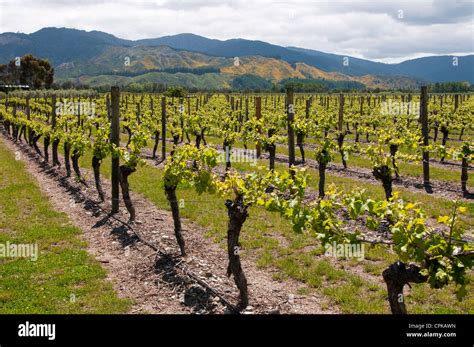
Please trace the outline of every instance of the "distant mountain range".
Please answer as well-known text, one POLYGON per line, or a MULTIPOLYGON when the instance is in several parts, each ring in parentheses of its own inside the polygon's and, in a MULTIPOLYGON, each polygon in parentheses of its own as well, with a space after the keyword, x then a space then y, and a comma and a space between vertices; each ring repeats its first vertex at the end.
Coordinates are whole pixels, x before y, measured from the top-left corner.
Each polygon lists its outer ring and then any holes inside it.
POLYGON ((96 31, 87 32, 81 30, 62 28, 45 28, 31 34, 11 33, 0 34, 0 63, 6 63, 15 57, 30 53, 38 57, 49 59, 55 68, 57 80, 81 82, 94 86, 116 84, 125 85, 131 83, 153 82, 165 84, 180 84, 190 87, 212 89, 223 89, 232 87, 236 78, 244 76, 252 76, 259 80, 275 83, 289 79, 297 79, 327 81, 348 81, 360 84, 370 88, 414 88, 425 82, 466 81, 474 85, 474 55, 459 57, 455 66, 452 56, 434 56, 415 59, 396 64, 387 64, 295 47, 284 47, 263 42, 242 39, 216 40, 192 34, 184 34, 132 41, 121 39, 107 33, 96 31))

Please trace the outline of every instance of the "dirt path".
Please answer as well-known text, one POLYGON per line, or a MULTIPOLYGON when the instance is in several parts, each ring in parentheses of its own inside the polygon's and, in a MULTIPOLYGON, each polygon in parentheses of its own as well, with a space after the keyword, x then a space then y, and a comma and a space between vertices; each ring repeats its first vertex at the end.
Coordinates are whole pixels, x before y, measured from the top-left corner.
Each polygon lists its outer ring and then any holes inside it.
MULTIPOLYGON (((216 296, 185 273, 190 272, 233 304, 237 304, 238 293, 232 278, 226 277, 227 259, 226 251, 204 236, 206 230, 185 220, 183 228, 188 251, 188 255, 184 258, 179 256, 179 249, 174 238, 173 221, 170 212, 157 209, 155 205, 140 195, 132 192, 132 196, 137 212, 137 219, 141 221, 130 227, 108 216, 106 212, 110 210, 109 203, 99 204, 92 180, 87 180, 89 188, 66 176, 64 169, 52 169, 49 165, 42 163, 42 159, 27 144, 15 144, 2 133, 2 140, 12 152, 16 152, 16 157, 23 161, 28 172, 36 178, 42 191, 50 200, 56 209, 67 214, 72 222, 83 231, 84 238, 88 244, 88 251, 101 263, 108 273, 108 278, 121 297, 131 298, 134 302, 129 313, 189 313, 210 314, 231 312, 228 307, 216 296), (162 252, 163 256, 141 242, 137 234, 162 252)), ((278 282, 272 279, 272 271, 267 270, 263 271, 256 268, 254 259, 245 255, 241 261, 249 283, 250 305, 244 313, 338 313, 337 307, 322 311, 321 306, 329 307, 327 299, 316 294, 298 295, 297 289, 304 287, 303 283, 290 279, 284 282, 278 282)), ((116 217, 125 222, 129 216, 126 211, 123 207, 116 217)), ((110 182, 103 179, 103 187, 106 192, 110 192, 110 182)), ((93 177, 91 172, 84 171, 87 177, 93 177)))

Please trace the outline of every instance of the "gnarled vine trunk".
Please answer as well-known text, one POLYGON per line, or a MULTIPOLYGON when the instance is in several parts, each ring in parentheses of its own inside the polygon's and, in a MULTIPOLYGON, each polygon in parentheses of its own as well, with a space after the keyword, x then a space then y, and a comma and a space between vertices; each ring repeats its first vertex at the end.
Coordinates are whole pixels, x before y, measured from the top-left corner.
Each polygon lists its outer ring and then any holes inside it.
POLYGON ((52 142, 52 154, 53 166, 57 166, 60 167, 61 165, 59 159, 58 152, 58 148, 60 141, 61 140, 57 139, 52 142))
POLYGON ((80 171, 79 160, 80 156, 78 152, 75 150, 74 150, 72 155, 71 158, 73 169, 76 175, 76 177, 79 181, 80 182, 86 186, 87 186, 87 184, 82 176, 80 171))
POLYGON ((201 137, 203 142, 206 147, 207 145, 207 143, 205 137, 205 128, 203 128, 201 132, 201 137))
POLYGON ((396 162, 396 154, 398 150, 398 145, 394 144, 390 144, 390 152, 391 156, 392 164, 393 165, 396 177, 396 179, 398 179, 400 178, 399 173, 399 168, 396 162))
POLYGON ((152 154, 152 158, 155 159, 156 157, 156 152, 158 147, 159 141, 160 133, 159 131, 155 131, 154 134, 154 145, 152 154))
POLYGON ((96 187, 99 197, 100 201, 103 202, 105 201, 105 195, 103 191, 101 183, 100 172, 101 160, 93 155, 92 161, 92 165, 94 174, 94 178, 96 187))
POLYGON ((177 136, 173 136, 173 147, 170 153, 170 156, 173 157, 174 151, 179 142, 179 135, 175 135, 177 136))
POLYGON ((68 143, 64 143, 64 156, 66 172, 67 172, 67 177, 70 177, 71 175, 70 156, 70 146, 68 143))
POLYGON ((247 207, 243 204, 242 199, 239 197, 233 201, 227 200, 225 204, 227 208, 229 217, 227 238, 228 254, 229 262, 227 272, 228 276, 233 275, 235 283, 239 290, 240 296, 240 301, 239 305, 242 309, 248 306, 248 295, 247 280, 241 266, 240 257, 240 245, 239 240, 241 229, 245 221, 248 216, 247 207))
POLYGON ((470 194, 467 188, 468 174, 468 162, 466 157, 464 156, 462 159, 461 178, 461 186, 464 197, 470 196, 470 194))
POLYGON ((20 143, 24 142, 22 140, 22 136, 26 139, 26 127, 24 126, 20 126, 19 137, 18 139, 20 143))
POLYGON ((393 196, 392 183, 393 179, 391 176, 389 167, 386 165, 381 165, 383 166, 373 168, 373 174, 376 179, 381 181, 385 192, 386 198, 388 200, 393 196))
POLYGON ((403 294, 403 287, 412 283, 423 283, 428 279, 420 274, 420 267, 414 264, 407 265, 400 261, 397 261, 389 266, 388 268, 383 271, 383 278, 387 286, 388 298, 392 314, 407 314, 404 295, 403 294))
POLYGON ((13 141, 16 143, 18 140, 18 126, 16 124, 12 124, 12 133, 13 141))
POLYGON ((318 185, 319 191, 319 198, 324 198, 325 194, 325 173, 327 165, 327 164, 319 162, 318 161, 319 180, 319 187, 318 185))
POLYGON ((182 235, 182 228, 180 219, 179 206, 176 194, 176 186, 169 186, 165 185, 165 192, 171 208, 173 217, 174 225, 175 236, 177 241, 180 248, 181 253, 183 256, 186 254, 185 247, 185 243, 184 239, 182 235))
POLYGON ((126 148, 128 149, 131 142, 132 132, 129 126, 125 126, 124 128, 127 132, 128 136, 127 145, 126 143, 126 148))
POLYGON ((345 136, 345 134, 341 133, 340 135, 339 133, 337 140, 338 144, 339 152, 341 156, 341 159, 344 169, 347 169, 347 163, 344 156, 343 145, 344 140, 345 136))
POLYGON ((224 139, 223 148, 225 152, 225 157, 226 171, 230 170, 231 166, 231 162, 230 157, 231 147, 228 141, 224 139))
POLYGON ((200 148, 200 145, 202 138, 200 133, 197 133, 195 134, 196 138, 195 144, 196 148, 200 148))
POLYGON ((31 132, 30 131, 29 127, 25 127, 24 136, 24 138, 25 142, 29 144, 29 135, 27 135, 31 132))
POLYGON ((49 152, 50 138, 49 136, 45 136, 44 139, 44 161, 48 163, 49 161, 49 152))
MULTIPOLYGON (((442 126, 441 129, 442 135, 443 133, 442 142, 442 146, 446 146, 447 140, 448 140, 449 132, 448 128, 446 126, 442 126)), ((445 154, 443 154, 441 158, 441 162, 444 162, 445 160, 445 154)))
POLYGON ((37 144, 38 140, 40 139, 41 135, 38 135, 34 132, 32 132, 31 144, 33 148, 34 148, 38 155, 40 155, 42 157, 43 155, 40 150, 37 144))
POLYGON ((435 122, 434 127, 434 131, 433 142, 436 143, 438 135, 439 125, 437 122, 435 122))
MULTIPOLYGON (((275 164, 276 148, 276 144, 272 143, 266 145, 266 149, 269 153, 269 162, 270 170, 274 172, 275 164)), ((273 129, 269 129, 268 132, 268 138, 271 138, 276 132, 277 131, 273 129)))
POLYGON ((134 222, 136 218, 136 214, 130 195, 128 177, 136 170, 121 164, 119 174, 119 180, 122 192, 123 199, 130 216, 129 219, 130 222, 134 222))
POLYGON ((299 147, 302 159, 302 163, 305 163, 305 159, 304 142, 304 134, 297 134, 297 146, 299 147))
POLYGON ((10 126, 10 122, 6 120, 2 122, 4 123, 3 124, 6 131, 9 136, 11 135, 10 126))
POLYGON ((276 145, 274 144, 270 144, 266 146, 269 153, 269 167, 270 171, 274 171, 275 165, 276 147, 276 145))

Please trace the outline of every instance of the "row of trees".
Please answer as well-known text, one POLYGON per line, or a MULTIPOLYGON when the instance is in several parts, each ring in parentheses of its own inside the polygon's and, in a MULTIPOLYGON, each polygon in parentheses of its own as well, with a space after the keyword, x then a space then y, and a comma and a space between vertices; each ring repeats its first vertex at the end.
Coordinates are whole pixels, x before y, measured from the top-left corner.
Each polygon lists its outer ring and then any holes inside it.
POLYGON ((428 91, 434 93, 462 93, 467 92, 474 91, 474 86, 469 84, 469 82, 463 81, 459 81, 457 82, 446 82, 430 84, 428 87, 428 91))

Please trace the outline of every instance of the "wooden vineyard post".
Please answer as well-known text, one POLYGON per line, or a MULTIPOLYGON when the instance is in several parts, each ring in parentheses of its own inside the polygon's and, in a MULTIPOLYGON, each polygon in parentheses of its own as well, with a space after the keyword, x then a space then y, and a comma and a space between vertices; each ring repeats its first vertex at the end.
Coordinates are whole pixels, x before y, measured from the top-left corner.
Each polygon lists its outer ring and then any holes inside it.
MULTIPOLYGON (((360 109, 359 111, 360 117, 361 122, 363 118, 363 110, 364 98, 362 95, 360 98, 360 109)), ((359 124, 357 121, 355 124, 355 134, 356 132, 355 142, 358 143, 359 141, 359 132, 358 128, 359 124)))
MULTIPOLYGON (((260 120, 261 116, 261 96, 255 97, 256 119, 258 120, 256 121, 260 120)), ((261 155, 261 144, 259 140, 256 145, 256 154, 258 159, 260 159, 261 155)), ((261 130, 260 127, 259 127, 258 131, 260 134, 261 130)))
POLYGON ((164 96, 163 95, 161 101, 162 113, 162 117, 161 121, 162 125, 162 160, 164 161, 166 158, 166 97, 164 96))
POLYGON ((427 101, 428 103, 427 94, 427 89, 426 85, 421 87, 420 104, 420 117, 422 125, 423 147, 424 145, 423 152, 423 184, 425 189, 428 193, 432 193, 432 190, 430 182, 429 167, 429 152, 426 148, 429 144, 429 137, 428 116, 427 101))
POLYGON ((106 102, 107 114, 107 118, 110 122, 111 120, 111 108, 109 95, 107 93, 106 98, 106 102))
POLYGON ((339 102, 338 123, 338 139, 337 137, 338 146, 344 168, 345 170, 347 167, 347 163, 344 154, 343 146, 345 135, 343 131, 343 124, 344 118, 343 120, 344 104, 344 95, 340 92, 339 98, 339 102))
MULTIPOLYGON (((121 146, 120 145, 120 109, 119 105, 120 99, 120 92, 118 87, 111 87, 111 134, 110 138, 111 144, 117 147, 121 146)), ((112 187, 111 191, 112 197, 112 209, 111 213, 114 214, 119 212, 119 186, 120 164, 120 160, 119 156, 114 155, 112 158, 112 187)))
MULTIPOLYGON (((410 94, 408 95, 408 99, 407 114, 409 114, 410 115, 412 111, 411 108, 412 95, 410 94)), ((429 104, 429 97, 427 101, 429 104)))
POLYGON ((344 95, 341 93, 340 92, 339 99, 339 104, 338 123, 338 130, 341 134, 343 130, 343 120, 344 102, 344 95))
MULTIPOLYGON (((288 88, 286 97, 287 101, 287 112, 288 134, 288 142, 289 164, 290 169, 295 163, 295 143, 293 123, 294 123, 294 92, 292 88, 288 88)), ((289 170, 292 174, 294 173, 292 169, 289 170)))
MULTIPOLYGON (((30 128, 28 127, 26 127, 24 134, 25 141, 29 144, 31 145, 31 134, 32 132, 30 128)), ((30 97, 28 96, 26 96, 26 111, 27 120, 29 121, 31 117, 30 110, 30 105, 29 101, 30 97)), ((8 104, 8 95, 7 93, 7 98, 5 102, 5 106, 7 110, 8 104)))
MULTIPOLYGON (((53 140, 52 147, 52 154, 53 166, 60 166, 60 164, 58 156, 58 148, 60 141, 58 138, 53 140)), ((53 133, 57 125, 56 103, 56 95, 52 95, 52 111, 51 124, 53 133)))
POLYGON ((28 97, 27 95, 26 100, 26 112, 27 120, 29 121, 31 119, 31 115, 29 95, 28 97))
MULTIPOLYGON (((51 139, 50 134, 45 134, 44 137, 44 153, 43 151, 44 157, 44 161, 49 164, 49 148, 51 141, 51 139)), ((49 111, 46 116, 47 116, 46 124, 47 123, 51 124, 51 121, 50 121, 53 116, 55 112, 55 108, 56 96, 54 95, 53 94, 51 99, 52 105, 52 111, 50 115, 49 111)), ((79 111, 80 113, 80 108, 79 111)))
MULTIPOLYGON (((184 136, 186 136, 189 144, 189 134, 185 131, 184 122, 184 118, 183 114, 185 110, 184 105, 184 100, 181 96, 178 100, 179 104, 179 109, 178 107, 180 118, 180 123, 182 131, 181 134, 181 140, 179 141, 183 142, 184 140, 184 136)), ((174 106, 174 102, 173 100, 173 104, 174 106)))
POLYGON ((245 120, 243 121, 247 122, 249 117, 249 97, 247 96, 245 100, 245 120))
POLYGON ((139 126, 141 123, 141 110, 140 103, 137 103, 137 112, 136 110, 137 114, 137 122, 139 126))

